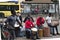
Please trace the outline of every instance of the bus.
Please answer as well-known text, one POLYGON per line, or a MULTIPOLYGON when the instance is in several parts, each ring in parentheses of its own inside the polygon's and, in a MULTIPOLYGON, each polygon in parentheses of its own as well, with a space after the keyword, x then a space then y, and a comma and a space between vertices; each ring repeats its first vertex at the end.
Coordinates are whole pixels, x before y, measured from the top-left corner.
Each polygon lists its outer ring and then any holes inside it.
POLYGON ((20 12, 19 9, 19 3, 17 2, 0 2, 0 18, 2 16, 3 17, 7 17, 11 15, 11 10, 13 10, 13 9, 20 12))

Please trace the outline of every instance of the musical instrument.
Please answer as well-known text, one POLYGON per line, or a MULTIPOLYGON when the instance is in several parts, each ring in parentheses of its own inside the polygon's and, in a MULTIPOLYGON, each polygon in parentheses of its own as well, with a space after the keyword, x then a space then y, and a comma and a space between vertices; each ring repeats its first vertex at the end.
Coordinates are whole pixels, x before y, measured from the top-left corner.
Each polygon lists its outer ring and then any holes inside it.
POLYGON ((53 20, 51 24, 53 26, 58 26, 59 25, 59 21, 55 20, 53 20))
POLYGON ((38 32, 40 38, 43 37, 43 29, 39 29, 38 32))
POLYGON ((43 34, 44 37, 49 37, 50 35, 50 28, 48 27, 44 27, 43 30, 44 33, 43 34))
POLYGON ((37 28, 31 28, 33 34, 34 34, 39 30, 37 28))

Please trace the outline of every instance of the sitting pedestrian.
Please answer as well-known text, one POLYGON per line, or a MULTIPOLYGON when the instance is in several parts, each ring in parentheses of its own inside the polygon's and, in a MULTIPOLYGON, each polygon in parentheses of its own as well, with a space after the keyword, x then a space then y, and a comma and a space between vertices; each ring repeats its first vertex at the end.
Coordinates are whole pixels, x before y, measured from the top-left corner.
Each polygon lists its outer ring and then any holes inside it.
MULTIPOLYGON (((31 36, 32 40, 34 38, 32 33, 31 28, 35 27, 34 26, 34 25, 30 18, 28 18, 25 23, 26 34, 26 38, 30 38, 31 36)), ((36 37, 38 40, 38 34, 36 32, 36 37)))
POLYGON ((44 18, 39 16, 36 21, 37 28, 39 29, 43 29, 43 25, 45 21, 44 18))

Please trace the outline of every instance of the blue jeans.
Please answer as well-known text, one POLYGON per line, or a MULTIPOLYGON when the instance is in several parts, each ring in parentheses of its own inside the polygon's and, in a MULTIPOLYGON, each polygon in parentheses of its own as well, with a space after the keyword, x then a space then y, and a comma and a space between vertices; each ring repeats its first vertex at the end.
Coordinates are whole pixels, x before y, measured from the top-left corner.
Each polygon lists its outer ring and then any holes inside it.
POLYGON ((26 36, 25 35, 25 31, 21 31, 21 28, 20 31, 20 37, 26 36))
POLYGON ((53 32, 54 28, 53 27, 49 22, 48 26, 50 27, 50 33, 53 34, 54 30, 53 32))

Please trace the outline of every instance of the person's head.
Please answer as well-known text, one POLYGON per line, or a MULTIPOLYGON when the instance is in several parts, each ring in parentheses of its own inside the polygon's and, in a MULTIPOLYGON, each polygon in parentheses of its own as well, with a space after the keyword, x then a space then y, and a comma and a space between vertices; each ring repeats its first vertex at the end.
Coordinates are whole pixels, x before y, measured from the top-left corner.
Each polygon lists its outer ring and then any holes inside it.
POLYGON ((50 12, 49 15, 50 18, 52 16, 50 12))
POLYGON ((42 18, 44 16, 40 15, 39 14, 38 18, 42 18))
POLYGON ((29 16, 27 20, 31 21, 30 20, 30 18, 29 16))
POLYGON ((17 15, 16 14, 15 10, 11 10, 11 14, 13 15, 17 15))
POLYGON ((19 12, 16 13, 17 16, 21 16, 21 13, 19 12))
POLYGON ((40 16, 39 19, 40 19, 44 18, 40 16))

